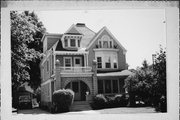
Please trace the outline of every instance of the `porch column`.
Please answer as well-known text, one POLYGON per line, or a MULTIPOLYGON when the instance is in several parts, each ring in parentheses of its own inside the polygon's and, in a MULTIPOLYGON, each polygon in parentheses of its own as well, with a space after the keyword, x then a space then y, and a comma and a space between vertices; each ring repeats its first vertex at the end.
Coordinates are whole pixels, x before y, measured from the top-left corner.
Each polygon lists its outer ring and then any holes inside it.
POLYGON ((58 60, 56 60, 56 64, 55 65, 56 69, 54 70, 56 70, 55 77, 56 78, 55 85, 55 90, 57 90, 61 89, 61 80, 60 71, 61 73, 60 68, 60 61, 58 60))
POLYGON ((92 68, 93 74, 94 72, 93 77, 93 88, 92 86, 93 90, 93 95, 94 95, 98 94, 97 81, 97 61, 95 60, 93 60, 92 68))

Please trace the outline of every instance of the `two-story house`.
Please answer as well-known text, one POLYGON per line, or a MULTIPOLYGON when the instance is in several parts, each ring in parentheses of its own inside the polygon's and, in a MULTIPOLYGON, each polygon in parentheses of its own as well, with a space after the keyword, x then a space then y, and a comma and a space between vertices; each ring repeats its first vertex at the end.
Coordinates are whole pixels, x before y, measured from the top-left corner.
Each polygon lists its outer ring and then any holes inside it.
POLYGON ((126 57, 126 50, 120 43, 106 27, 104 27, 96 33, 90 29, 84 24, 78 22, 75 26, 74 24, 63 34, 52 34, 48 33, 44 35, 42 39, 43 45, 43 52, 44 56, 42 60, 40 65, 41 69, 41 76, 42 80, 41 85, 41 104, 45 106, 51 106, 52 96, 53 92, 60 89, 66 88, 70 88, 75 92, 75 96, 74 101, 80 101, 91 100, 94 95, 99 94, 111 95, 114 94, 121 94, 125 92, 125 90, 123 87, 125 78, 131 74, 131 72, 127 70, 126 57))

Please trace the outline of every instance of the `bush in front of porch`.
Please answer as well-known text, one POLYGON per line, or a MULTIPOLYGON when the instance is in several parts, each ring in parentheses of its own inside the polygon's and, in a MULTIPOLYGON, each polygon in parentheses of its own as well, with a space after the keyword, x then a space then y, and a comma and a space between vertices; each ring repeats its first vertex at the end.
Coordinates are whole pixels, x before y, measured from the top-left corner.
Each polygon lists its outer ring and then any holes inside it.
POLYGON ((92 104, 91 102, 91 107, 94 109, 98 109, 109 108, 124 107, 126 107, 128 103, 128 100, 125 96, 125 95, 118 94, 114 96, 105 96, 102 94, 97 94, 94 98, 92 104))
POLYGON ((74 98, 74 92, 72 90, 68 89, 62 89, 55 91, 53 94, 52 100, 53 102, 53 106, 52 110, 53 108, 52 112, 68 112, 70 107, 73 102, 74 98))

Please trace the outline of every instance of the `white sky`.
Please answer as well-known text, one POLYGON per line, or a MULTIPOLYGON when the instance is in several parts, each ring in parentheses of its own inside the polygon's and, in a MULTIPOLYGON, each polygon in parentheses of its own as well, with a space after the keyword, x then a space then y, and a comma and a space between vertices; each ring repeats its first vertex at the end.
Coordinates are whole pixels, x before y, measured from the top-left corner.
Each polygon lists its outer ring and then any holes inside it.
POLYGON ((141 66, 143 60, 146 59, 151 65, 152 61, 152 54, 159 50, 160 43, 164 48, 166 45, 166 23, 162 23, 165 21, 165 13, 164 9, 123 9, 121 10, 75 10, 47 11, 35 11, 39 18, 43 23, 45 27, 49 33, 61 33, 59 34, 65 33, 72 24, 81 23, 85 23, 87 27, 94 31, 94 32, 98 32, 103 26, 106 26, 116 38, 125 48, 127 50, 126 59, 127 63, 129 64, 129 68, 136 68, 137 66, 141 66))

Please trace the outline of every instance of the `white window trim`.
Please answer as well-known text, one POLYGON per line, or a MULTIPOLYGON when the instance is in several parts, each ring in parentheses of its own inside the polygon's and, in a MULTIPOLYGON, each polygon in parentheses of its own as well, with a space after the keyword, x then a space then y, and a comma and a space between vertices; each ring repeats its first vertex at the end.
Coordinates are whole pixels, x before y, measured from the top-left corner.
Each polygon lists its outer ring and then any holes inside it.
MULTIPOLYGON (((103 68, 103 57, 102 56, 96 56, 96 61, 98 57, 102 58, 101 59, 101 68, 98 68, 98 66, 97 64, 97 69, 104 69, 103 68)), ((98 60, 97 63, 98 64, 98 60)))
POLYGON ((72 57, 63 57, 63 64, 64 62, 63 66, 66 67, 65 64, 65 59, 70 59, 71 61, 71 68, 72 66, 72 57))
POLYGON ((80 57, 74 57, 74 66, 75 64, 75 59, 80 59, 80 66, 82 66, 82 58, 80 57))

